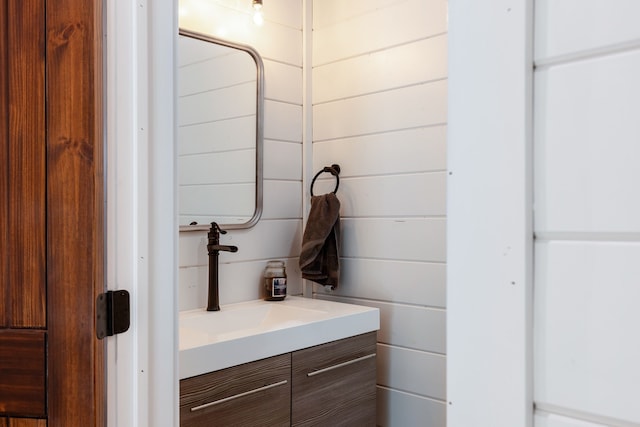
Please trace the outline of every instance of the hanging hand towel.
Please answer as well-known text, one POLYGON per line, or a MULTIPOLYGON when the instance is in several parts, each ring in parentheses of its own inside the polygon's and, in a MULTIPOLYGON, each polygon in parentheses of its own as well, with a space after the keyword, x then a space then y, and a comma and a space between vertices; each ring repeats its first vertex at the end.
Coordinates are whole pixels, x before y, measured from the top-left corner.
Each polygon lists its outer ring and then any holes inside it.
POLYGON ((302 246, 299 263, 303 278, 311 280, 322 285, 329 286, 334 289, 338 286, 340 270, 339 261, 340 221, 339 213, 340 209, 340 203, 334 192, 322 195, 311 197, 311 206, 305 230, 303 235, 302 246))

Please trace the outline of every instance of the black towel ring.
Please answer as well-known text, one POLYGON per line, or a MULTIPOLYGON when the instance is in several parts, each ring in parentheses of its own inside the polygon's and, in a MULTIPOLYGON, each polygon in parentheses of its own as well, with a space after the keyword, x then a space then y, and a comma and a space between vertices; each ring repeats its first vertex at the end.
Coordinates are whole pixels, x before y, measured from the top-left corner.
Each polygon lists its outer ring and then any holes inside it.
POLYGON ((330 166, 326 166, 315 175, 312 181, 311 186, 310 192, 312 197, 314 196, 313 189, 314 184, 319 175, 323 173, 324 172, 330 173, 334 176, 336 177, 336 185, 334 191, 331 193, 335 194, 337 192, 339 185, 339 180, 340 166, 336 164, 334 164, 329 167, 330 166))

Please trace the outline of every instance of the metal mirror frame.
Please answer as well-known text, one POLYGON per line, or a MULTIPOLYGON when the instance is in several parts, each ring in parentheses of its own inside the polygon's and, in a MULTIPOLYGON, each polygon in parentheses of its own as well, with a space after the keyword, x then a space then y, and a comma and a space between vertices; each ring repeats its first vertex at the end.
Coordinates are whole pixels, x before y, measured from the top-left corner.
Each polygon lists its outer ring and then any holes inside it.
MULTIPOLYGON (((253 227, 258 222, 261 217, 263 208, 263 152, 264 138, 263 134, 264 120, 264 67, 263 62, 259 54, 253 47, 246 45, 210 36, 202 33, 180 28, 179 35, 217 44, 231 48, 241 50, 246 52, 252 57, 256 64, 257 72, 256 111, 256 139, 255 202, 255 209, 252 217, 247 222, 238 224, 220 224, 225 230, 242 229, 247 229, 253 227)), ((199 224, 195 225, 179 225, 179 231, 196 231, 209 230, 211 224, 199 224)))

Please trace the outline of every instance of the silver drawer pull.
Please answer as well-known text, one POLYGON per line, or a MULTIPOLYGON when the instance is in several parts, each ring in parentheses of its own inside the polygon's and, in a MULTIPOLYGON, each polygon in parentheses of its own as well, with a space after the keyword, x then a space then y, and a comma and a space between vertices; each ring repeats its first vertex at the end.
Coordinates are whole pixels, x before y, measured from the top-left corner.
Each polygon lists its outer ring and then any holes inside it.
POLYGON ((308 373, 307 372, 307 377, 311 377, 320 374, 349 365, 368 359, 375 357, 376 355, 375 353, 371 354, 354 359, 335 365, 308 373))
POLYGON ((234 395, 208 403, 191 408, 190 411, 193 412, 197 411, 216 405, 238 398, 246 396, 263 391, 283 385, 287 384, 288 380, 284 380, 279 382, 271 384, 258 388, 245 392, 234 395))

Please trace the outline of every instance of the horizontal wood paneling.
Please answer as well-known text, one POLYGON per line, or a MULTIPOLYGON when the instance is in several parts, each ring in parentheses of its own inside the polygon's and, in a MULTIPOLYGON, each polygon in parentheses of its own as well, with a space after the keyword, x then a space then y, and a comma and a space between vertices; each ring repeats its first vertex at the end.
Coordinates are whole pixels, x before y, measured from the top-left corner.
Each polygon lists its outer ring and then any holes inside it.
MULTIPOLYGON (((447 2, 442 0, 425 2, 424 0, 407 0, 397 2, 376 10, 375 2, 369 5, 368 11, 364 11, 349 19, 333 23, 327 27, 314 27, 313 40, 313 62, 314 66, 357 55, 387 48, 411 41, 446 32, 447 26, 446 20, 447 2)), ((314 9, 319 9, 318 2, 314 2, 314 9)))
POLYGON ((446 241, 446 219, 342 219, 343 242, 342 256, 353 258, 368 258, 440 262, 444 262, 446 257, 445 245, 446 241))
POLYGON ((640 315, 636 303, 640 298, 640 287, 636 285, 640 273, 640 243, 545 242, 536 244, 536 256, 535 357, 535 401, 572 409, 640 423, 640 408, 637 404, 640 380, 640 343, 635 338, 635 325, 640 324, 640 315))
POLYGON ((378 387, 378 405, 377 424, 381 426, 446 426, 446 406, 444 402, 423 397, 397 390, 390 389, 385 387, 378 387))
POLYGON ((355 17, 368 13, 371 9, 387 7, 399 1, 397 0, 351 0, 347 2, 343 0, 322 0, 321 4, 314 3, 313 14, 313 28, 315 29, 327 27, 339 22, 348 20, 355 17))
POLYGON ((265 87, 265 99, 278 100, 298 105, 302 105, 302 69, 298 66, 293 66, 270 60, 264 60, 265 74, 265 81, 270 82, 265 87))
POLYGON ((302 107, 300 106, 282 102, 267 100, 265 102, 265 112, 264 135, 265 139, 269 139, 294 142, 302 142, 302 107))
MULTIPOLYGON (((352 258, 343 258, 341 262, 341 285, 334 291, 330 291, 332 295, 420 305, 444 308, 446 304, 446 265, 442 263, 414 262, 391 260, 352 258)), ((325 292, 323 287, 316 286, 316 292, 325 292)))
POLYGON ((446 356, 381 344, 379 344, 377 361, 378 377, 378 384, 385 387, 397 389, 422 396, 443 400, 446 398, 446 381, 445 376, 446 356))
POLYGON ((535 74, 536 117, 535 132, 535 169, 536 231, 565 231, 640 232, 640 200, 637 196, 637 184, 640 180, 640 171, 636 161, 640 156, 640 125, 633 112, 640 111, 640 82, 637 77, 640 72, 640 50, 550 68, 535 74))
POLYGON ((313 107, 314 119, 314 141, 342 138, 392 130, 399 130, 429 125, 442 124, 446 122, 447 103, 447 84, 445 80, 420 85, 348 99, 342 101, 317 105, 313 107))
POLYGON ((285 219, 300 218, 302 214, 302 185, 300 181, 287 181, 265 180, 264 185, 264 202, 262 218, 264 220, 281 218, 285 219))
POLYGON ((443 35, 411 43, 392 49, 377 51, 370 54, 347 59, 313 68, 313 105, 352 96, 377 92, 421 83, 427 81, 443 79, 447 77, 447 35, 443 35), (398 73, 397 69, 402 69, 403 73, 398 73), (359 72, 368 69, 367 73, 359 72))
POLYGON ((570 58, 580 52, 589 51, 602 51, 607 48, 624 47, 630 45, 640 46, 640 28, 637 24, 636 18, 640 15, 640 4, 633 0, 619 0, 615 2, 615 6, 610 3, 596 0, 565 0, 560 2, 552 0, 537 0, 535 6, 535 60, 539 62, 559 57, 566 57, 570 58))
POLYGON ((302 172, 300 168, 291 167, 300 164, 302 157, 302 144, 298 142, 286 142, 270 140, 266 139, 264 149, 264 176, 266 180, 272 179, 279 180, 294 180, 301 181, 302 177, 302 172))
MULTIPOLYGON (((341 203, 341 216, 346 217, 372 217, 425 216, 441 216, 446 214, 446 172, 441 172, 388 176, 379 176, 356 178, 341 178, 338 197, 341 203), (408 189, 402 192, 397 189, 408 189)), ((330 179, 322 181, 318 180, 314 186, 314 194, 323 194, 334 190, 336 182, 330 179)))
POLYGON ((283 258, 297 256, 299 252, 298 243, 301 237, 301 221, 297 219, 291 220, 269 220, 261 221, 261 225, 256 225, 252 231, 255 233, 234 231, 235 236, 230 233, 226 235, 226 243, 236 245, 240 248, 238 252, 233 254, 227 253, 221 253, 220 258, 221 262, 234 262, 242 260, 251 260, 277 258, 283 258), (234 255, 239 255, 234 261, 233 257, 234 255))
POLYGON ((341 178, 356 176, 377 175, 433 171, 441 171, 446 169, 446 125, 424 127, 413 129, 387 132, 322 142, 313 144, 313 159, 314 171, 322 169, 325 165, 330 165, 340 158, 341 178))
POLYGON ((378 342, 385 344, 442 354, 446 353, 446 310, 424 307, 368 300, 340 297, 325 293, 318 293, 316 298, 373 307, 380 309, 380 329, 378 333, 378 342))
POLYGON ((46 417, 46 332, 6 330, 0 330, 0 414, 28 417, 46 417))
MULTIPOLYGON (((270 2, 263 9, 265 20, 268 21, 290 27, 302 31, 302 12, 303 6, 301 0, 280 0, 276 2, 270 2)), ((236 4, 239 2, 235 1, 233 2, 236 4)))
MULTIPOLYGON (((206 307, 208 299, 208 267, 200 266, 195 266, 185 267, 181 266, 178 271, 178 306, 180 311, 206 307)), ((219 291, 227 288, 226 280, 223 285, 219 287, 219 291)))
POLYGON ((248 43, 257 48, 265 59, 276 60, 290 65, 302 67, 302 34, 301 30, 275 24, 271 24, 267 21, 259 33, 255 34, 255 38, 248 43))
MULTIPOLYGON (((339 196, 342 216, 341 281, 339 288, 329 293, 320 286, 313 286, 316 297, 347 301, 378 307, 381 311, 380 348, 378 368, 378 426, 417 425, 445 426, 445 403, 422 396, 444 396, 444 361, 445 337, 444 310, 435 307, 445 307, 445 225, 447 86, 447 3, 439 0, 392 0, 354 1, 314 0, 313 56, 313 171, 337 162, 341 167, 339 196)), ((316 183, 315 194, 334 190, 335 178, 322 176, 316 183)))

